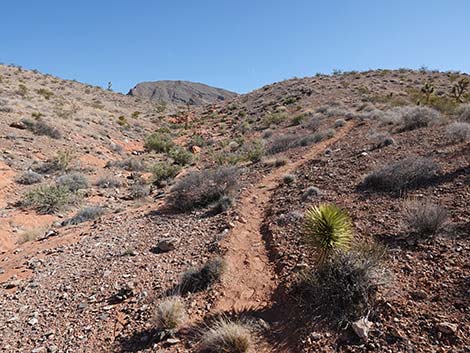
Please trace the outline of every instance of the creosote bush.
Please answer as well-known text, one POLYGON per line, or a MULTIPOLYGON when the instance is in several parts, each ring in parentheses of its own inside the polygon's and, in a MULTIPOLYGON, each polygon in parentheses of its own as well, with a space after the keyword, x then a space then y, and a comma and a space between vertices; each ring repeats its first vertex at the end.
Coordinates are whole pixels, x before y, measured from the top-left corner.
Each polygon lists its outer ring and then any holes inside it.
POLYGON ((28 192, 25 197, 22 203, 23 206, 32 208, 43 214, 47 214, 59 212, 68 206, 76 202, 77 198, 66 186, 58 185, 52 185, 50 186, 40 186, 28 192))
POLYGON ((404 219, 409 229, 412 230, 418 234, 423 236, 435 234, 443 225, 447 218, 447 212, 442 206, 435 204, 427 200, 420 201, 416 200, 410 200, 405 203, 404 212, 404 219))
POLYGON ((402 130, 407 131, 429 126, 431 123, 435 123, 441 121, 441 116, 439 112, 431 108, 423 106, 418 106, 414 107, 406 107, 400 108, 399 112, 401 113, 402 125, 402 130))
POLYGON ((181 147, 177 146, 170 148, 168 155, 173 159, 176 164, 183 166, 191 163, 193 158, 193 157, 192 153, 181 147))
POLYGON ((191 172, 179 179, 172 189, 172 194, 170 198, 171 204, 178 210, 185 211, 200 207, 204 207, 212 203, 217 201, 224 196, 231 196, 235 193, 238 184, 239 172, 235 167, 220 167, 218 168, 191 172))
POLYGON ((155 183, 160 185, 164 182, 171 180, 176 177, 176 175, 180 172, 181 168, 179 166, 164 162, 159 162, 152 166, 151 171, 153 175, 153 179, 155 183))
POLYGON ((174 144, 170 135, 161 132, 157 132, 153 134, 149 136, 148 136, 145 142, 145 148, 149 150, 153 150, 160 153, 163 152, 169 152, 170 150, 174 145, 174 144))
POLYGON ((408 188, 418 187, 429 181, 436 176, 439 168, 437 164, 432 159, 414 156, 412 157, 408 157, 398 161, 390 163, 378 170, 372 172, 365 177, 361 185, 363 187, 367 189, 386 191, 402 191, 408 188))
POLYGON ((200 350, 201 351, 209 353, 246 353, 253 345, 252 333, 248 326, 228 320, 228 319, 223 318, 218 320, 203 333, 200 350))
POLYGON ((304 234, 304 238, 307 244, 311 246, 317 253, 319 257, 318 261, 322 262, 336 252, 349 249, 353 237, 352 222, 347 212, 334 205, 323 204, 311 208, 306 211, 305 215, 304 234))
POLYGON ((166 330, 171 331, 175 330, 181 326, 185 322, 186 318, 186 312, 184 304, 180 297, 171 297, 164 300, 158 304, 155 314, 155 322, 157 327, 161 330, 166 330))
POLYGON ((222 258, 217 257, 210 260, 200 267, 191 268, 184 273, 181 279, 180 288, 181 293, 185 294, 189 292, 197 292, 205 290, 218 281, 219 281, 225 268, 225 264, 222 258))

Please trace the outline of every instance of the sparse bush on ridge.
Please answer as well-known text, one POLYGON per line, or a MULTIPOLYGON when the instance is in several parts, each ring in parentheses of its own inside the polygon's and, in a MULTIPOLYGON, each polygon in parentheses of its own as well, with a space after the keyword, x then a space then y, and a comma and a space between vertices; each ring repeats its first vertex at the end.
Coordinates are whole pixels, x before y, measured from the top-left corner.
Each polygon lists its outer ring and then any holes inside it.
POLYGON ((244 154, 246 159, 254 163, 258 162, 261 160, 265 153, 265 147, 263 141, 259 140, 255 140, 248 142, 244 147, 244 154))
POLYGON ((43 177, 39 174, 33 171, 26 171, 17 178, 16 181, 17 183, 25 185, 30 185, 38 183, 42 181, 43 177))
POLYGON ((219 319, 203 333, 201 342, 200 351, 214 353, 246 353, 253 345, 253 341, 251 331, 248 326, 238 323, 230 321, 227 319, 219 319))
POLYGON ((161 184, 174 178, 180 172, 181 168, 182 167, 165 162, 159 162, 152 166, 151 171, 153 175, 154 182, 158 184, 161 184))
POLYGON ((193 157, 192 153, 179 146, 175 146, 170 149, 168 154, 170 158, 172 158, 176 164, 183 166, 191 163, 193 158, 193 157))
POLYGON ((217 257, 208 261, 203 265, 199 267, 192 268, 186 271, 183 275, 181 279, 180 285, 180 289, 181 293, 185 294, 189 292, 198 292, 204 290, 208 288, 215 283, 220 280, 221 277, 225 268, 225 263, 223 259, 219 257, 217 257))
POLYGON ((89 206, 80 210, 71 218, 63 222, 63 225, 76 225, 85 222, 89 221, 94 220, 100 217, 104 214, 104 210, 102 207, 98 206, 89 206))
POLYGON ((55 213, 60 211, 77 201, 76 195, 73 194, 66 186, 56 185, 50 186, 40 186, 30 191, 26 194, 22 204, 25 207, 29 207, 34 209, 41 213, 46 214, 55 213))
POLYGON ((166 330, 171 331, 175 330, 181 326, 185 322, 186 318, 186 312, 184 304, 180 297, 171 297, 165 299, 158 304, 155 314, 155 322, 157 327, 161 330, 166 330))
POLYGON ((132 200, 143 198, 149 195, 151 191, 151 186, 140 183, 136 183, 132 185, 129 188, 128 198, 132 200))
POLYGON ((447 126, 446 130, 446 134, 448 138, 451 142, 461 142, 470 141, 470 123, 464 122, 454 122, 447 126))
POLYGON ((239 172, 235 167, 220 167, 216 169, 210 169, 199 171, 194 171, 189 173, 180 179, 173 188, 170 202, 176 208, 183 211, 190 210, 199 207, 204 207, 218 200, 224 196, 231 196, 236 190, 238 182, 239 172))
POLYGON ((90 186, 89 185, 87 178, 83 175, 79 173, 70 173, 72 174, 68 174, 58 177, 56 181, 57 184, 63 186, 67 187, 70 191, 75 192, 81 189, 86 189, 90 186))
POLYGON ((404 211, 405 215, 404 219, 408 227, 420 235, 431 235, 437 232, 445 222, 447 218, 447 213, 445 209, 439 205, 438 205, 426 200, 422 201, 412 200, 405 203, 404 211))
POLYGON ((387 191, 402 191, 408 188, 418 187, 427 182, 437 175, 438 170, 438 166, 432 159, 413 156, 388 164, 381 168, 368 174, 364 179, 361 186, 368 189, 387 191))

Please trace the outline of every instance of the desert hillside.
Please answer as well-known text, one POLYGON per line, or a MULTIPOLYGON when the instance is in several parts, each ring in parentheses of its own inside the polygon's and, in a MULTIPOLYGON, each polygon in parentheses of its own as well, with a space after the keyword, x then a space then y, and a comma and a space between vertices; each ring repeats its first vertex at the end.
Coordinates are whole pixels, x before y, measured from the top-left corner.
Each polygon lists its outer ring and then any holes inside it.
POLYGON ((339 73, 287 80, 205 106, 178 111, 150 101, 14 67, 0 66, 0 351, 7 352, 466 352, 470 323, 468 298, 470 234, 470 77, 463 73, 405 69, 339 73))
POLYGON ((204 84, 186 81, 167 81, 142 82, 138 84, 130 90, 128 94, 132 96, 149 99, 158 103, 183 106, 199 106, 226 101, 228 101, 237 96, 237 94, 223 89, 209 86, 204 84))

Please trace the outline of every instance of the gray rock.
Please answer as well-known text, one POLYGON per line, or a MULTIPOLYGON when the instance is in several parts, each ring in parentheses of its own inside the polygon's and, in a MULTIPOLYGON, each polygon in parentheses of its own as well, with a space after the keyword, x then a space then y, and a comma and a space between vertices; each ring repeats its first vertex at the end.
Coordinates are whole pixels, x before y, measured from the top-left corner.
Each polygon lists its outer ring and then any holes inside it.
POLYGON ((362 339, 363 341, 367 341, 368 337, 369 330, 370 330, 373 324, 373 323, 368 320, 368 319, 364 317, 352 323, 352 328, 358 337, 362 339))

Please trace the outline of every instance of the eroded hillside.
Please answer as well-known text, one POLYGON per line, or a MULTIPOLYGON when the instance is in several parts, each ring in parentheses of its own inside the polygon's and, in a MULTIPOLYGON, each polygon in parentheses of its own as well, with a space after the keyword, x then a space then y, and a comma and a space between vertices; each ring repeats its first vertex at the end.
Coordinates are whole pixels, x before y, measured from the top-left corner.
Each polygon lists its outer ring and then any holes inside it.
POLYGON ((169 352, 224 351, 224 337, 236 338, 241 347, 264 352, 357 351, 465 351, 468 333, 468 263, 470 138, 467 75, 412 70, 355 72, 282 81, 226 102, 191 111, 166 113, 158 106, 95 88, 13 68, 2 67, 2 190, 7 239, 0 260, 2 288, 0 293, 1 349, 7 352, 59 352, 130 351, 169 352), (323 204, 336 204, 351 222, 340 235, 347 238, 347 247, 323 249, 314 238, 306 238, 306 233, 318 234, 315 223, 304 211, 323 204), (41 219, 44 228, 34 236, 17 236, 27 229, 25 221, 41 219), (41 185, 58 189, 75 202, 50 201, 51 188, 36 192, 41 185), (18 177, 30 169, 40 176, 31 186, 18 183, 18 177), (60 130, 60 137, 53 134, 40 135, 42 122, 60 130), (76 219, 77 211, 92 204, 101 210, 76 219), (56 113, 59 106, 76 107, 68 118, 56 113), (54 169, 41 168, 48 159, 54 169), (20 213, 20 227, 12 220, 20 213))

